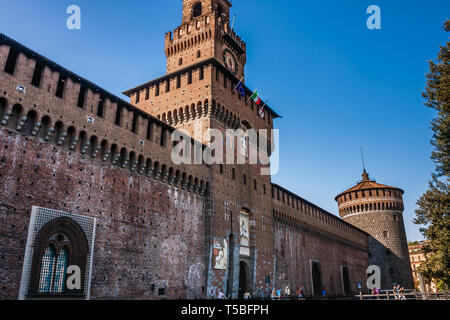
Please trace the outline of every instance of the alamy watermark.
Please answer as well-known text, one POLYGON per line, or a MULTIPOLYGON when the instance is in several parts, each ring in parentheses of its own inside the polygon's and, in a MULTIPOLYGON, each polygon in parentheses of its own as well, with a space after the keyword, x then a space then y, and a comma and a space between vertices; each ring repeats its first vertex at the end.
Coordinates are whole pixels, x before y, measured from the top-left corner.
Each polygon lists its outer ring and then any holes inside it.
POLYGON ((75 5, 71 5, 66 9, 66 13, 70 15, 67 19, 66 21, 66 25, 69 30, 80 30, 81 28, 81 10, 79 6, 75 5))
POLYGON ((368 29, 371 30, 375 30, 373 29, 380 30, 381 28, 381 10, 379 6, 375 5, 372 5, 367 8, 366 13, 370 15, 367 20, 366 24, 368 29))
POLYGON ((241 129, 227 129, 225 130, 209 128, 203 131, 202 121, 195 121, 194 126, 194 141, 187 130, 183 129, 176 130, 172 133, 171 140, 174 144, 171 154, 171 159, 174 165, 188 164, 202 164, 211 165, 218 164, 235 165, 233 164, 242 165, 247 164, 259 167, 261 175, 272 175, 277 173, 279 169, 279 151, 278 147, 279 137, 279 130, 275 129, 271 130, 265 129, 256 130, 251 128, 245 131, 241 129), (201 142, 206 141, 205 147, 201 142))

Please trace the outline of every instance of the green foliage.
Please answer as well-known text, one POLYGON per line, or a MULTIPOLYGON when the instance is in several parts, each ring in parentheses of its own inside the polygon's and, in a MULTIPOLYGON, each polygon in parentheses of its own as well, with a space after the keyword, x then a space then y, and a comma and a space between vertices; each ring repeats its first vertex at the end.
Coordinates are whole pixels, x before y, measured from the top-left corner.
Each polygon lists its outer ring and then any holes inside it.
MULTIPOLYGON (((434 148, 431 157, 436 164, 436 170, 429 185, 429 189, 421 197, 417 203, 419 207, 416 211, 415 223, 423 226, 419 229, 429 241, 424 247, 424 252, 427 256, 427 261, 419 267, 419 271, 428 279, 435 278, 445 286, 450 287, 450 187, 450 41, 445 46, 441 46, 437 61, 429 61, 429 72, 427 76, 427 86, 423 95, 426 101, 425 105, 437 111, 437 117, 430 123, 434 134, 431 142, 434 148)), ((450 19, 444 23, 444 30, 450 33, 450 19)))

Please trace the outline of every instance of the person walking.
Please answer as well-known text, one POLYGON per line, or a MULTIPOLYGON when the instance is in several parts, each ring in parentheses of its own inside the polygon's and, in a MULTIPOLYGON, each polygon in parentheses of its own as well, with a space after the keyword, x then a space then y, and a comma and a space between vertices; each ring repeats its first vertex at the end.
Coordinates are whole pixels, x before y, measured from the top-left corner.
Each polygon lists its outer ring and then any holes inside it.
POLYGON ((285 299, 289 300, 291 295, 290 289, 289 286, 286 286, 285 291, 285 299))
POLYGON ((401 298, 400 293, 400 285, 399 283, 396 287, 395 292, 396 290, 396 296, 398 300, 401 298))
POLYGON ((322 299, 324 299, 325 301, 326 297, 326 289, 324 288, 322 288, 322 299))
POLYGON ((271 295, 271 299, 274 300, 278 299, 277 298, 277 295, 276 288, 273 288, 271 295))
POLYGON ((403 286, 401 286, 400 290, 399 288, 400 298, 402 300, 406 300, 405 290, 403 286))
POLYGON ((303 293, 303 288, 300 286, 297 292, 297 294, 298 300, 302 300, 303 299, 304 291, 303 293))
POLYGON ((398 300, 396 299, 398 299, 397 294, 397 287, 394 283, 393 289, 392 292, 393 290, 394 299, 398 300))
POLYGON ((218 299, 227 299, 227 298, 222 289, 221 288, 218 295, 218 299))
POLYGON ((251 299, 251 296, 249 292, 247 290, 244 294, 244 299, 247 300, 251 299))

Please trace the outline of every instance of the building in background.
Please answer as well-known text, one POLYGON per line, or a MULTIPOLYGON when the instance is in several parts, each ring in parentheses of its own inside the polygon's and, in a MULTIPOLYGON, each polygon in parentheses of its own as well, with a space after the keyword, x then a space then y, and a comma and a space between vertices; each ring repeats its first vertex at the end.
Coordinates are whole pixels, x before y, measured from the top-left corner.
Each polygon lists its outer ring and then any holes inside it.
POLYGON ((418 270, 420 265, 427 260, 426 254, 424 253, 423 248, 427 241, 419 241, 415 242, 411 242, 408 244, 410 260, 412 272, 416 290, 418 290, 423 293, 434 293, 437 289, 437 285, 434 279, 430 280, 425 279, 422 274, 418 270))

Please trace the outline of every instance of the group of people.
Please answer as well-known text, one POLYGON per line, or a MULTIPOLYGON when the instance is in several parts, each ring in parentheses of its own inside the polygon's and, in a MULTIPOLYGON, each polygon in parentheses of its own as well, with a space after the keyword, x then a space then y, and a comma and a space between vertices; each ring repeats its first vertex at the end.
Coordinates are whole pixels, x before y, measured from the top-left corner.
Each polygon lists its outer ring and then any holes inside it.
POLYGON ((399 284, 398 285, 394 285, 393 289, 393 293, 396 300, 406 300, 405 290, 404 287, 399 284))
POLYGON ((277 289, 275 288, 272 290, 271 297, 272 300, 281 299, 290 299, 291 295, 290 289, 287 285, 286 287, 284 290, 284 291, 281 289, 277 289))

